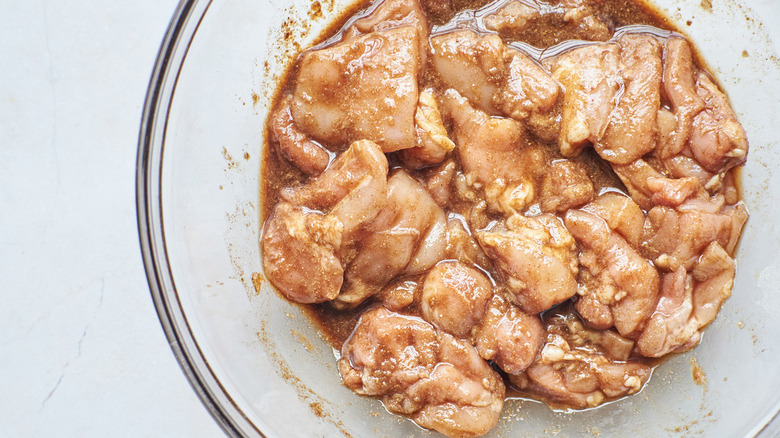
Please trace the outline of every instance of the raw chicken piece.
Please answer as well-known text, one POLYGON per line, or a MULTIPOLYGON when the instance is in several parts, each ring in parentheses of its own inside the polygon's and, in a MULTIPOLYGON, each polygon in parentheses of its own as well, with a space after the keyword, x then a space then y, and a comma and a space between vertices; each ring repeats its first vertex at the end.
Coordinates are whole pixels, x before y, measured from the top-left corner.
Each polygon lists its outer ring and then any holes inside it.
POLYGON ((519 388, 538 395, 550 402, 563 404, 580 409, 597 406, 610 398, 614 398, 638 392, 650 376, 651 367, 641 362, 627 361, 633 346, 633 342, 610 331, 595 331, 585 328, 574 314, 556 314, 544 322, 547 333, 546 341, 537 359, 522 375, 510 375, 510 381, 519 388))
POLYGON ((413 27, 417 32, 417 41, 419 45, 419 66, 425 66, 429 50, 428 46, 429 26, 427 19, 418 0, 383 0, 372 13, 354 22, 352 26, 345 31, 344 40, 373 32, 404 27, 413 27))
POLYGON ((719 195, 708 200, 692 199, 674 209, 667 207, 654 207, 648 213, 644 226, 642 247, 646 255, 652 258, 657 266, 675 272, 679 266, 683 266, 690 270, 699 256, 711 242, 717 242, 729 253, 733 253, 743 226, 747 219, 747 210, 741 202, 735 205, 723 206, 723 197, 719 195))
POLYGON ((388 179, 386 207, 366 226, 364 234, 357 244, 354 257, 349 263, 346 272, 344 288, 333 304, 338 308, 352 307, 360 303, 370 296, 379 293, 383 287, 400 273, 414 274, 421 273, 427 270, 443 258, 446 247, 446 237, 447 221, 443 211, 433 200, 424 188, 406 172, 402 170, 396 172, 388 179))
POLYGON ((471 30, 458 30, 458 31, 432 36, 430 40, 432 51, 432 63, 444 83, 448 86, 456 90, 483 111, 493 114, 497 113, 493 100, 493 96, 498 94, 502 85, 506 79, 505 63, 506 47, 500 37, 496 35, 488 35, 481 37, 471 30))
POLYGON ((542 15, 538 7, 534 7, 523 1, 514 0, 506 3, 493 13, 484 17, 483 21, 486 28, 498 32, 518 32, 523 30, 531 23, 542 15))
POLYGON ((664 274, 661 284, 659 302, 650 320, 637 341, 637 351, 641 354, 648 357, 660 357, 673 351, 684 351, 693 347, 699 343, 700 336, 695 319, 691 318, 693 309, 692 296, 692 278, 688 276, 684 267, 679 267, 676 271, 664 274))
POLYGON ((735 273, 734 261, 716 241, 709 245, 700 258, 691 275, 681 266, 675 271, 664 275, 661 290, 661 297, 655 312, 637 342, 637 352, 648 357, 660 357, 669 353, 685 351, 694 347, 699 343, 702 329, 713 320, 722 304, 730 295, 735 273))
POLYGON ((648 210, 657 205, 676 207, 692 197, 706 195, 700 182, 697 177, 686 177, 675 179, 666 177, 644 160, 640 159, 626 165, 613 164, 613 169, 626 186, 632 198, 643 209, 648 210))
MULTIPOLYGON (((535 117, 546 120, 550 117, 546 116, 558 101, 561 91, 560 87, 546 70, 524 53, 511 49, 507 49, 508 69, 508 76, 506 80, 506 84, 499 95, 494 97, 494 103, 501 112, 506 115, 520 121, 535 117)), ((529 127, 534 128, 533 124, 529 127)))
POLYGON ((287 188, 281 191, 281 197, 292 204, 306 207, 313 210, 330 210, 330 215, 341 221, 345 235, 350 236, 368 222, 372 220, 387 202, 387 180, 388 164, 386 158, 377 144, 370 141, 362 140, 354 143, 342 154, 321 174, 306 184, 292 188, 287 188))
POLYGON ((675 128, 669 135, 667 141, 659 146, 658 155, 662 158, 667 158, 679 154, 685 145, 691 133, 693 119, 704 107, 704 102, 696 93, 694 78, 695 68, 690 47, 685 39, 678 37, 673 37, 666 40, 663 56, 664 61, 663 72, 663 86, 666 98, 670 103, 675 119, 675 128))
POLYGON ((592 202, 581 209, 599 217, 605 221, 610 229, 619 233, 633 248, 638 248, 642 236, 645 219, 645 215, 637 204, 630 198, 622 194, 615 192, 606 192, 598 197, 592 202))
POLYGON ((517 50, 506 46, 498 35, 489 35, 479 36, 471 30, 460 30, 431 37, 433 63, 444 83, 457 91, 468 99, 478 108, 491 115, 503 114, 520 121, 535 117, 544 119, 557 102, 560 94, 560 87, 544 69, 527 55, 517 50))
POLYGON ((274 286, 290 299, 297 302, 310 303, 327 301, 336 298, 343 283, 343 253, 352 243, 356 235, 367 222, 371 221, 387 202, 387 161, 377 145, 369 141, 356 142, 327 169, 308 184, 282 191, 283 202, 278 203, 267 222, 262 236, 263 264, 265 275, 274 286))
POLYGON ((660 105, 660 91, 662 72, 662 46, 652 35, 627 33, 617 38, 622 64, 621 73, 624 83, 622 92, 603 137, 593 145, 602 158, 612 163, 624 164, 631 163, 654 149, 656 145, 657 116, 660 105))
POLYGON ((680 179, 689 177, 693 177, 698 181, 700 185, 708 190, 718 190, 719 178, 705 169, 697 162, 692 158, 682 155, 679 155, 663 160, 664 167, 672 178, 680 179))
POLYGON ((466 264, 471 264, 479 267, 486 271, 490 271, 492 266, 492 262, 484 252, 477 241, 466 226, 464 221, 451 217, 448 221, 446 258, 459 261, 466 264))
POLYGON ((541 210, 548 213, 563 212, 569 209, 579 207, 593 200, 594 188, 585 168, 581 163, 565 160, 558 160, 549 165, 544 174, 541 185, 540 204, 541 210))
POLYGON ((413 280, 399 280, 391 283, 382 289, 377 296, 378 301, 386 308, 392 311, 398 311, 411 305, 418 299, 420 290, 420 282, 413 280))
POLYGON ((582 247, 579 259, 581 267, 580 272, 580 296, 575 305, 577 310, 592 328, 605 329, 614 326, 622 336, 632 336, 642 329, 644 323, 651 315, 656 306, 659 286, 659 275, 651 263, 640 255, 620 234, 611 230, 606 221, 596 215, 583 210, 569 210, 565 217, 565 225, 582 247))
POLYGON ((706 326, 714 320, 723 302, 730 296, 735 276, 735 262, 724 249, 716 242, 712 242, 701 256, 692 274, 696 282, 693 293, 693 314, 701 328, 706 326))
POLYGON ((508 374, 518 374, 525 370, 535 359, 544 342, 546 333, 538 316, 526 313, 516 306, 510 303, 497 293, 490 301, 484 318, 474 331, 472 337, 472 342, 483 359, 492 361, 508 374))
MULTIPOLYGON (((541 31, 546 27, 564 28, 566 34, 574 35, 571 39, 606 41, 611 37, 612 31, 596 14, 592 7, 600 1, 581 1, 577 0, 557 2, 557 5, 542 1, 528 0, 519 1, 513 0, 503 4, 494 12, 487 15, 482 19, 486 28, 512 37, 527 32, 541 31)), ((556 39, 542 46, 554 44, 561 41, 556 39)))
POLYGON ((619 70, 620 65, 620 49, 616 43, 586 45, 563 53, 551 61, 552 76, 564 86, 562 113, 562 125, 558 143, 562 154, 567 157, 576 156, 589 141, 592 145, 602 139, 616 105, 617 97, 622 81, 619 70))
POLYGON ((279 107, 269 121, 272 138, 277 142, 278 149, 282 156, 308 175, 317 175, 327 168, 330 161, 330 154, 322 147, 304 135, 295 125, 290 110, 291 96, 285 96, 282 100, 279 107))
POLYGON ((432 169, 428 172, 424 183, 426 188, 436 203, 443 208, 449 205, 451 194, 451 184, 456 174, 457 166, 453 160, 448 160, 437 167, 432 169))
POLYGON ((415 146, 415 132, 414 119, 418 98, 417 82, 420 65, 419 32, 414 26, 404 26, 353 37, 325 48, 306 52, 301 56, 292 105, 292 114, 297 127, 317 140, 336 145, 360 139, 368 139, 379 143, 385 153, 415 146))
POLYGON ((549 215, 530 217, 515 215, 506 220, 506 228, 476 232, 476 236, 484 251, 494 262, 509 289, 515 296, 521 308, 525 311, 532 314, 541 312, 568 299, 577 292, 577 254, 575 241, 571 235, 555 216, 549 215))
POLYGON ((503 405, 505 389, 502 379, 477 353, 473 346, 435 328, 430 324, 418 318, 399 315, 380 307, 368 311, 362 315, 353 333, 342 347, 339 371, 346 386, 361 395, 381 396, 388 411, 407 415, 422 427, 432 429, 451 437, 472 437, 482 435, 496 425, 503 405))
POLYGON ((308 213, 301 207, 296 207, 282 201, 275 207, 264 231, 262 240, 264 273, 276 288, 292 301, 303 303, 313 303, 331 300, 337 296, 342 285, 344 269, 335 251, 341 246, 342 227, 339 221, 316 212, 308 213))
POLYGON ((453 122, 459 158, 467 179, 474 185, 484 189, 486 199, 491 210, 511 214, 516 211, 521 211, 532 202, 535 195, 534 186, 544 163, 543 151, 537 147, 524 145, 523 128, 519 123, 511 119, 491 117, 474 107, 454 90, 450 89, 445 93, 444 105, 453 122))
POLYGON ((690 147, 693 157, 707 170, 714 173, 722 172, 742 163, 746 160, 748 145, 746 134, 742 126, 738 121, 726 97, 703 71, 697 75, 696 89, 697 95, 705 101, 704 110, 698 113, 693 119, 690 140, 690 147))
POLYGON ((612 33, 608 26, 595 15, 593 10, 590 6, 601 2, 598 0, 565 0, 559 3, 559 7, 564 8, 564 22, 577 27, 580 35, 585 35, 584 39, 598 41, 605 41, 611 37, 612 33))
POLYGON ((493 294, 493 287, 489 279, 481 272, 458 261, 443 261, 430 270, 425 279, 422 292, 420 308, 424 319, 438 328, 462 339, 468 337, 473 327, 483 319, 488 302, 493 294))
POLYGON ((417 111, 415 115, 416 135, 416 146, 400 152, 401 159, 409 167, 417 169, 441 163, 446 157, 448 153, 455 148, 455 144, 450 139, 444 126, 434 94, 432 89, 426 89, 420 93, 417 111))

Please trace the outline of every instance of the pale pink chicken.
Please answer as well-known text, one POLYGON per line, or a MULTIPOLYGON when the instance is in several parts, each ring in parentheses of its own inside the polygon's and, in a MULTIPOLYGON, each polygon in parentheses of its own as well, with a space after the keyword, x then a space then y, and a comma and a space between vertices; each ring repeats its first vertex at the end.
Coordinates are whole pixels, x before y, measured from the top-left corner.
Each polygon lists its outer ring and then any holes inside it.
POLYGON ((711 191, 719 189, 720 178, 705 169, 693 158, 682 155, 676 155, 676 156, 663 160, 664 167, 671 178, 681 179, 691 177, 696 179, 701 186, 711 191))
POLYGON ((493 211, 509 214, 525 209, 535 197, 535 186, 544 162, 544 155, 541 148, 526 144, 523 128, 519 123, 511 119, 491 117, 486 113, 475 108, 454 90, 450 89, 444 95, 444 106, 453 122, 458 155, 467 180, 474 186, 483 189, 489 208, 493 211))
POLYGON ((416 279, 395 280, 384 287, 376 296, 381 305, 391 311, 399 311, 411 305, 419 300, 421 285, 416 279))
MULTIPOLYGON (((546 130, 538 126, 544 123, 555 124, 555 115, 551 112, 559 100, 561 93, 561 87, 541 65, 524 53, 508 48, 508 75, 506 82, 499 95, 493 97, 494 105, 505 115, 520 121, 526 121, 530 129, 538 135, 543 134, 546 130)), ((544 138, 550 141, 556 137, 544 138)))
POLYGON ((701 255, 697 264, 691 273, 696 281, 693 292, 693 315, 697 320, 700 326, 704 327, 713 321, 724 301, 730 297, 735 276, 735 262, 726 251, 716 242, 712 242, 701 255))
POLYGON ((634 248, 638 248, 641 240, 645 219, 645 215, 639 206, 630 198, 621 193, 613 192, 606 192, 599 196, 581 209, 599 217, 605 221, 610 229, 617 232, 634 248))
POLYGON ((450 151, 454 149, 455 145, 449 137, 443 122, 434 93, 432 89, 426 89, 420 93, 418 107, 415 116, 416 143, 414 147, 400 151, 401 159, 408 167, 418 169, 438 164, 444 161, 450 151))
POLYGON ((282 156, 308 175, 317 175, 327 168, 330 161, 330 154, 322 146, 311 140, 296 127, 290 111, 291 96, 284 96, 280 105, 269 121, 270 131, 273 138, 277 143, 278 149, 282 156))
POLYGON ((513 0, 504 3, 501 7, 483 18, 483 22, 486 28, 500 33, 517 32, 522 31, 542 16, 542 13, 537 5, 530 5, 526 2, 517 0, 513 0))
POLYGON ((602 21, 596 14, 591 6, 595 5, 601 2, 600 0, 564 0, 559 3, 558 8, 562 8, 564 12, 564 22, 575 28, 580 39, 599 41, 605 41, 611 37, 612 32, 607 24, 602 21))
POLYGON ((472 341, 481 357, 493 362, 508 374, 518 374, 524 371, 536 358, 544 342, 546 333, 538 316, 529 314, 504 299, 500 294, 495 294, 490 301, 483 320, 476 327, 472 335, 472 341))
POLYGON ((345 285, 333 304, 339 308, 352 307, 362 302, 367 298, 380 292, 385 285, 401 273, 416 274, 424 272, 444 257, 446 245, 447 218, 443 211, 434 201, 423 187, 404 170, 395 172, 388 180, 386 205, 367 226, 356 246, 354 254, 346 270, 345 285))
POLYGON ((452 192, 452 184, 457 172, 457 166, 455 162, 450 159, 438 166, 427 170, 424 185, 436 203, 443 208, 448 206, 452 192))
POLYGON ((625 33, 616 40, 620 48, 621 72, 624 84, 622 92, 602 138, 593 145, 600 156, 611 163, 626 164, 632 162, 653 150, 656 146, 657 128, 657 116, 661 101, 662 47, 655 37, 645 34, 625 33))
POLYGON ((592 6, 601 2, 597 0, 584 1, 580 0, 568 0, 557 2, 533 1, 533 2, 513 0, 506 2, 499 8, 482 18, 486 28, 504 34, 512 35, 517 33, 531 31, 540 24, 541 19, 545 19, 550 25, 566 29, 566 33, 572 35, 572 39, 606 41, 611 37, 612 32, 608 25, 597 16, 592 6))
POLYGON ((713 242, 718 242, 729 254, 733 253, 743 226, 747 219, 747 211, 743 203, 725 206, 723 197, 719 195, 707 200, 691 199, 674 209, 667 207, 654 207, 648 212, 643 231, 642 248, 647 257, 652 258, 657 266, 674 272, 681 266, 691 269, 702 252, 713 242))
POLYGON ((481 110, 493 114, 497 114, 493 99, 499 92, 506 79, 505 63, 506 47, 501 39, 496 35, 488 35, 481 37, 471 30, 459 30, 452 32, 431 36, 430 41, 432 52, 432 63, 441 79, 447 86, 456 90, 481 110))
POLYGON ((475 238, 472 234, 465 220, 455 217, 450 217, 448 221, 446 258, 452 260, 457 260, 466 264, 471 264, 480 268, 486 271, 491 271, 493 265, 491 260, 484 252, 475 238))
POLYGON ((667 177, 644 160, 640 159, 628 164, 616 164, 612 166, 615 172, 624 183, 632 198, 643 209, 648 210, 657 205, 676 207, 691 198, 699 196, 707 196, 699 179, 695 176, 689 176, 675 179, 667 177))
POLYGON ((664 144, 659 145, 658 154, 662 159, 674 156, 681 152, 691 134, 693 118, 704 108, 704 102, 696 93, 694 76, 696 71, 693 61, 692 52, 686 39, 678 37, 667 38, 664 46, 663 87, 666 98, 670 105, 675 119, 675 126, 664 144))
POLYGON ((331 217, 315 212, 308 213, 303 207, 294 206, 282 201, 274 209, 264 230, 262 240, 264 274, 277 289, 292 301, 304 303, 322 302, 336 298, 342 285, 344 270, 343 266, 336 253, 341 246, 342 236, 342 227, 340 222, 331 217))
POLYGON ((694 347, 699 343, 702 329, 714 319, 723 302, 730 296, 735 273, 734 261, 716 241, 707 247, 690 275, 681 265, 676 271, 664 275, 661 288, 661 298, 651 319, 637 341, 637 352, 648 357, 660 357, 669 353, 685 351, 694 347))
POLYGON ((596 331, 588 329, 570 312, 548 317, 544 324, 547 333, 545 343, 535 362, 521 375, 510 375, 510 381, 519 388, 537 395, 554 404, 562 404, 580 409, 598 406, 609 399, 638 392, 650 376, 651 367, 645 363, 634 361, 628 361, 634 342, 621 336, 610 330, 596 331))
POLYGON ((352 37, 325 48, 306 52, 300 58, 291 111, 294 121, 301 131, 312 136, 315 140, 337 145, 360 139, 369 139, 379 144, 386 153, 415 146, 415 126, 414 119, 418 101, 418 76, 420 69, 419 29, 412 26, 403 26, 352 37))
POLYGON ((419 0, 382 0, 373 12, 366 16, 357 20, 345 32, 343 39, 348 39, 373 32, 404 27, 413 27, 417 33, 417 42, 419 46, 419 65, 424 66, 427 60, 428 52, 429 23, 419 0))
POLYGON ((487 255, 493 260, 499 273, 523 310, 532 314, 541 312, 575 295, 577 291, 577 256, 576 245, 573 237, 555 216, 549 215, 530 217, 515 215, 506 220, 506 228, 502 227, 476 232, 476 237, 487 255))
POLYGON ((602 218, 584 210, 571 210, 566 213, 565 224, 582 248, 579 258, 580 264, 580 295, 575 305, 577 310, 592 328, 604 329, 614 326, 622 336, 634 336, 639 332, 656 307, 659 284, 659 275, 651 263, 640 255, 620 234, 610 229, 607 222, 602 218))
POLYGON ((293 301, 307 303, 328 301, 336 297, 342 285, 344 269, 342 252, 352 244, 356 235, 366 223, 372 220, 387 202, 387 160, 377 145, 369 141, 359 141, 351 145, 349 149, 335 160, 328 169, 305 185, 284 190, 282 194, 283 201, 278 203, 266 224, 262 238, 263 264, 265 275, 277 289, 293 301))
POLYGON ((468 338, 474 326, 482 320, 488 303, 493 294, 493 287, 486 275, 474 268, 457 261, 445 261, 438 264, 428 272, 425 278, 422 291, 420 307, 424 319, 440 329, 460 338, 468 338))
POLYGON ((477 353, 472 345, 436 328, 419 318, 404 316, 380 307, 368 311, 362 315, 352 334, 342 347, 338 368, 345 385, 357 393, 363 395, 380 396, 389 411, 406 415, 422 427, 432 429, 451 437, 468 437, 481 436, 495 426, 503 406, 505 388, 501 378, 477 353))
POLYGON ((376 143, 370 141, 362 140, 353 143, 348 149, 332 162, 326 171, 307 183, 296 187, 283 189, 280 194, 282 199, 292 204, 314 210, 329 210, 329 215, 338 219, 342 224, 343 232, 348 237, 374 218, 387 202, 387 183, 388 161, 376 143))
POLYGON ((562 125, 558 141, 561 153, 567 157, 576 156, 588 143, 593 144, 599 142, 605 134, 612 114, 615 109, 618 95, 622 84, 620 73, 620 47, 613 43, 586 45, 563 53, 548 61, 554 78, 564 86, 562 109, 562 125))
POLYGON ((561 93, 560 87, 541 66, 524 53, 505 45, 498 35, 485 35, 481 36, 470 30, 460 30, 433 36, 431 40, 434 66, 445 85, 456 90, 481 110, 492 115, 502 114, 520 121, 528 121, 532 129, 543 122, 551 120, 548 114, 553 109, 561 93))
POLYGON ((738 121, 726 97, 711 80, 706 73, 701 72, 697 75, 696 86, 697 95, 704 101, 704 109, 693 118, 690 140, 690 147, 693 157, 707 170, 714 173, 722 172, 742 163, 746 160, 748 145, 746 134, 742 126, 738 121))

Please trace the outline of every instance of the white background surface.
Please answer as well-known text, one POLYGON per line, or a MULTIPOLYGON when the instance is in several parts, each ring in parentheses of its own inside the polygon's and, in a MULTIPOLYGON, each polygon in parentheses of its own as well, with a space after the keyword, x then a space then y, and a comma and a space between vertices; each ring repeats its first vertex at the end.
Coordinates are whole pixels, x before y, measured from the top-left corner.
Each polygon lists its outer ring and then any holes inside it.
POLYGON ((135 203, 135 165, 139 124, 147 85, 162 37, 177 3, 173 0, 68 1, 0 0, 0 219, 0 437, 218 437, 224 435, 193 392, 169 348, 153 306, 143 269, 137 235, 135 203))
MULTIPOLYGON (((138 129, 147 84, 159 45, 177 2, 173 0, 141 0, 48 2, 37 0, 0 0, 0 234, 0 437, 38 437, 170 436, 217 437, 224 435, 192 391, 167 344, 149 295, 138 244, 135 205, 135 165, 138 129)), ((768 23, 778 23, 780 9, 770 0, 756 0, 753 8, 768 23)), ((778 26, 768 26, 778 48, 778 26)))

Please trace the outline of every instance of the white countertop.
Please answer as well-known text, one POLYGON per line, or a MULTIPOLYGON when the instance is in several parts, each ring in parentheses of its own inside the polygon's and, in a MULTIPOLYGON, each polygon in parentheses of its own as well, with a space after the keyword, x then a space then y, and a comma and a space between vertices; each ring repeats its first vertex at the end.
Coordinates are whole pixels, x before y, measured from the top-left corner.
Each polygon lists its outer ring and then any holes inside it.
MULTIPOLYGON (((0 135, 4 140, 0 152, 0 289, 3 293, 0 316, 0 437, 117 437, 216 437, 224 435, 191 388, 169 348, 152 303, 142 263, 137 234, 135 200, 135 169, 139 124, 148 81, 162 37, 177 3, 173 0, 140 0, 55 2, 0 0, 0 59, 0 135)), ((777 22, 779 9, 769 0, 756 0, 755 10, 772 15, 766 22, 777 22)), ((768 30, 776 38, 780 27, 768 30)))
POLYGON ((0 437, 214 437, 225 436, 192 390, 168 346, 150 296, 139 249, 135 205, 135 168, 139 123, 148 82, 161 40, 177 3, 173 0, 142 0, 54 2, 0 0, 0 59, 0 135, 3 139, 0 155, 0 289, 3 293, 0 315, 0 437))

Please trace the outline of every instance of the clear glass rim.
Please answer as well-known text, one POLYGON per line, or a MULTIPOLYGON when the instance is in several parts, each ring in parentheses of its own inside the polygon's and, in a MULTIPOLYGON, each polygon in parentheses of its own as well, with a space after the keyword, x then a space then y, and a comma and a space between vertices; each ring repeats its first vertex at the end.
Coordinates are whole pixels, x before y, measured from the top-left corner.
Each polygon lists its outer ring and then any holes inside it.
POLYGON ((162 212, 161 183, 163 156, 169 108, 175 93, 176 84, 191 43, 204 16, 211 4, 211 0, 180 0, 169 24, 157 56, 148 86, 140 126, 136 167, 136 204, 139 239, 144 267, 153 302, 166 337, 176 359, 193 389, 209 412, 226 434, 232 437, 265 436, 245 415, 220 383, 195 340, 180 303, 169 263, 162 212))

